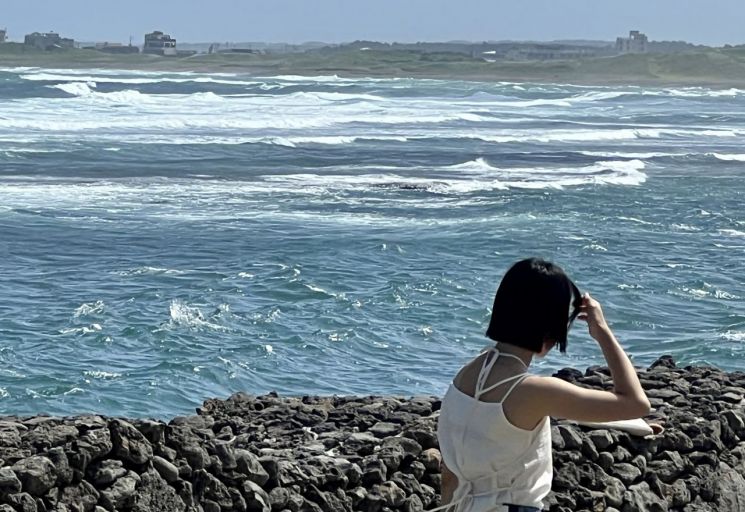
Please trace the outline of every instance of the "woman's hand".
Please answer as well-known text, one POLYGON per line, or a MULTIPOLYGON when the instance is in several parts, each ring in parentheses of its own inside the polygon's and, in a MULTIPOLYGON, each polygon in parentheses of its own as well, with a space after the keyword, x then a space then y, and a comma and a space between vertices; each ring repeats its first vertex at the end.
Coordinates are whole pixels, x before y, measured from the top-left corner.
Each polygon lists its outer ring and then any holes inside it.
POLYGON ((593 339, 600 342, 600 338, 607 334, 609 328, 604 317, 600 303, 591 297, 589 293, 585 293, 582 297, 582 303, 580 307, 580 311, 578 318, 587 322, 589 333, 593 339))

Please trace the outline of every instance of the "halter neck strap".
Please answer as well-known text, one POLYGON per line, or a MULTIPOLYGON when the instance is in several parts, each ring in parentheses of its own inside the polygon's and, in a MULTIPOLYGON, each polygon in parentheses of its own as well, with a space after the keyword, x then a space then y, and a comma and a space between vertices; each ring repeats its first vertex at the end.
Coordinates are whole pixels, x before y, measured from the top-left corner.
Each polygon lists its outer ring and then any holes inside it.
POLYGON ((478 376, 474 393, 474 398, 478 399, 483 394, 496 388, 501 385, 514 380, 516 381, 502 398, 502 402, 524 378, 528 376, 527 372, 520 373, 503 379, 492 385, 486 386, 486 382, 497 360, 501 357, 509 357, 518 360, 527 370, 527 366, 524 361, 515 355, 507 353, 501 353, 496 346, 488 348, 478 376))

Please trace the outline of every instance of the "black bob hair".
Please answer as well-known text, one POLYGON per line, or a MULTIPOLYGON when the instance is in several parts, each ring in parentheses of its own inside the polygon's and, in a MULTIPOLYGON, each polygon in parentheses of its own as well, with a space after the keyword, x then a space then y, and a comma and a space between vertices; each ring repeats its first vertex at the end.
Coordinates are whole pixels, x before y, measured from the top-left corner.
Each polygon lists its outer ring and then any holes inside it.
POLYGON ((558 343, 561 353, 566 351, 568 328, 579 312, 581 301, 581 292, 558 265, 538 258, 530 258, 518 262, 511 267, 504 276, 496 293, 490 322, 486 334, 488 338, 498 342, 502 342, 528 349, 536 353, 542 351, 544 339, 548 339, 558 343))

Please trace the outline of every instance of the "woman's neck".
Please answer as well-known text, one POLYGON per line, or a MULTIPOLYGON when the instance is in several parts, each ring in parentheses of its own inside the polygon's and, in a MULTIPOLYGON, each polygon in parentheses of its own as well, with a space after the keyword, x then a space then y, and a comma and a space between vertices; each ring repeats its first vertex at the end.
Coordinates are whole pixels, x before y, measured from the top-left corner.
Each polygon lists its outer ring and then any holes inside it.
POLYGON ((517 346, 501 342, 498 342, 496 345, 497 350, 501 353, 506 354, 510 354, 515 356, 519 358, 525 365, 527 367, 531 364, 534 352, 517 346))

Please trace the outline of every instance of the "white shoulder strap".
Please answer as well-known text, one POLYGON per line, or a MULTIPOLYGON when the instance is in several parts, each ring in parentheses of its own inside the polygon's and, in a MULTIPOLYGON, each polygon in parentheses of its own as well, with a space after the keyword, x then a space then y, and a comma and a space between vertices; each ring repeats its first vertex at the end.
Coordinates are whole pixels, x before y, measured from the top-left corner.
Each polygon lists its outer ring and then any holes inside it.
POLYGON ((520 374, 516 377, 518 377, 512 385, 508 390, 503 396, 500 402, 504 402, 515 388, 516 387, 526 379, 529 375, 528 373, 522 373, 524 374, 520 374))
POLYGON ((530 374, 527 373, 523 373, 511 376, 499 381, 498 382, 487 387, 479 390, 478 395, 475 395, 476 398, 510 381, 515 380, 515 384, 514 382, 507 392, 503 397, 501 401, 504 401, 516 386, 518 384, 526 377, 530 374))

